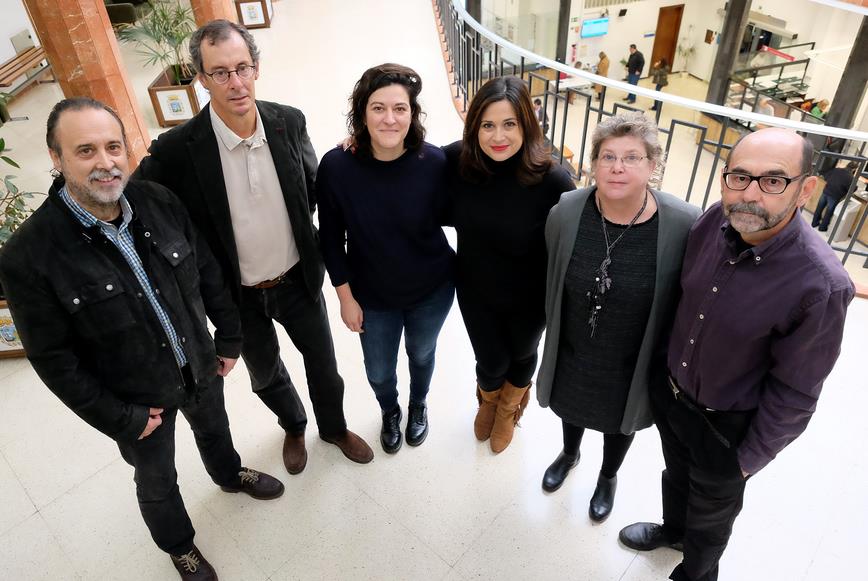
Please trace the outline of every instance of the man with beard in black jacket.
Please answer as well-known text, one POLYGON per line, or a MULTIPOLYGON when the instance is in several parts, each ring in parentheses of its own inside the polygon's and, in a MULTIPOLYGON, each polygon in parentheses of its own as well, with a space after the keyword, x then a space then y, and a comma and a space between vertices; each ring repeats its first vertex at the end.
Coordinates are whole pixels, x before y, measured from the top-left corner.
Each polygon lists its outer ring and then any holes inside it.
MULTIPOLYGON (((168 554, 183 580, 217 580, 217 575, 193 543, 194 530, 178 489, 174 458, 174 426, 179 411, 187 418, 209 476, 226 492, 244 492, 257 499, 275 499, 283 493, 283 484, 269 475, 243 467, 232 441, 223 399, 223 378, 231 371, 240 353, 242 339, 239 314, 216 261, 196 233, 182 204, 165 187, 146 181, 129 181, 129 163, 125 131, 116 113, 101 102, 81 97, 58 102, 48 118, 47 142, 57 175, 47 200, 6 243, 0 253, 0 278, 27 355, 44 384, 84 421, 116 441, 124 460, 135 468, 136 495, 146 524, 157 546, 168 554), (206 313, 217 328, 214 338, 208 331, 206 313)), ((109 577, 125 577, 124 573, 112 572, 109 577)))

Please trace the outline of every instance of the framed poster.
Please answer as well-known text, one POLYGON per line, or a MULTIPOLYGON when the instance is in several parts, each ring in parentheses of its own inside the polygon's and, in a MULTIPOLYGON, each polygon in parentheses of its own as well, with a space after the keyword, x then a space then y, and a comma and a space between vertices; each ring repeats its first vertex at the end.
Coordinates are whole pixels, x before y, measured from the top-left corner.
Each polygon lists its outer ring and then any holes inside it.
POLYGON ((235 0, 236 9, 239 20, 246 28, 264 28, 269 27, 273 16, 273 9, 272 0, 235 0))
POLYGON ((0 300, 0 358, 15 357, 21 357, 25 355, 24 350, 12 319, 11 313, 5 300, 0 300))

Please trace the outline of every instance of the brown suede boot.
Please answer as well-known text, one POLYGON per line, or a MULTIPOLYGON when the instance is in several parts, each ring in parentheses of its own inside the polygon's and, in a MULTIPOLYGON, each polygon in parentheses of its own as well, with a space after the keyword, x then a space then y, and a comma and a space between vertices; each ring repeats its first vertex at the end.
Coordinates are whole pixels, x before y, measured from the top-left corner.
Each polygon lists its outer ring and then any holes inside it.
POLYGON ((476 438, 480 441, 485 441, 490 437, 495 419, 495 415, 500 397, 502 387, 494 391, 484 391, 477 385, 477 398, 479 403, 479 407, 474 422, 474 429, 476 438))
POLYGON ((490 436, 490 445, 492 452, 499 453, 507 448, 513 437, 514 429, 528 404, 531 383, 524 387, 516 387, 507 381, 501 389, 500 398, 497 406, 494 423, 490 436))

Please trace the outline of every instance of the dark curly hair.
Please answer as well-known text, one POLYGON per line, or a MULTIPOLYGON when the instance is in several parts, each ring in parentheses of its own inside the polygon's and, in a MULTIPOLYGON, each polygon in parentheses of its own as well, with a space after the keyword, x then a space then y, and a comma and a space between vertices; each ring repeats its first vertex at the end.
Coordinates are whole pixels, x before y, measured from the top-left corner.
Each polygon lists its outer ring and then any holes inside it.
POLYGON ((552 166, 551 151, 545 144, 542 132, 536 118, 530 96, 524 81, 514 75, 492 79, 485 83, 473 98, 466 116, 462 150, 459 160, 459 170, 462 178, 473 183, 482 183, 488 180, 492 173, 485 161, 489 157, 482 151, 478 136, 483 120, 483 115, 488 106, 496 102, 506 100, 512 105, 522 132, 522 147, 515 155, 520 157, 515 176, 522 185, 527 186, 539 183, 552 166))
POLYGON ((368 157, 372 156, 371 139, 365 123, 366 109, 370 96, 376 91, 384 87, 395 84, 403 86, 408 94, 411 111, 411 121, 409 130, 404 140, 404 146, 408 149, 418 149, 425 139, 425 130, 421 120, 422 111, 417 99, 422 87, 421 77, 412 69, 402 65, 391 63, 385 63, 366 70, 355 86, 349 101, 350 109, 347 115, 347 126, 349 134, 355 144, 357 153, 368 157))

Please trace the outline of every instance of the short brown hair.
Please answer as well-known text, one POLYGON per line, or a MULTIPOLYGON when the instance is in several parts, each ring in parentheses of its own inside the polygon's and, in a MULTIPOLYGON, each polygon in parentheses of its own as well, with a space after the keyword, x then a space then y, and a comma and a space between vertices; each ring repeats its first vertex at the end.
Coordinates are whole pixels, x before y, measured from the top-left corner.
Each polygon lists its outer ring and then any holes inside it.
POLYGON ((519 182, 526 186, 539 183, 552 165, 551 150, 545 144, 542 132, 536 118, 530 96, 525 82, 513 75, 491 79, 482 86, 471 102, 466 118, 463 136, 463 145, 459 163, 459 171, 463 178, 474 183, 483 183, 493 174, 484 161, 488 156, 482 151, 478 137, 483 119, 483 115, 488 106, 499 101, 508 101, 512 106, 522 132, 522 146, 516 156, 520 156, 516 171, 519 182))
POLYGON ((350 109, 347 115, 347 127, 350 136, 353 140, 359 154, 370 157, 372 154, 370 134, 365 123, 366 110, 371 94, 384 87, 395 84, 403 86, 408 94, 411 111, 411 120, 410 127, 404 141, 404 147, 415 150, 423 144, 425 136, 425 129, 421 121, 421 107, 417 99, 422 87, 421 77, 412 69, 402 65, 391 63, 386 63, 367 69, 355 86, 350 99, 350 109))
POLYGON ((211 46, 228 40, 234 32, 238 34, 244 41, 248 49, 254 67, 259 65, 260 53, 253 37, 245 27, 236 23, 223 19, 217 19, 209 22, 193 32, 189 42, 189 51, 195 70, 200 73, 205 73, 201 51, 201 45, 204 39, 211 46))

